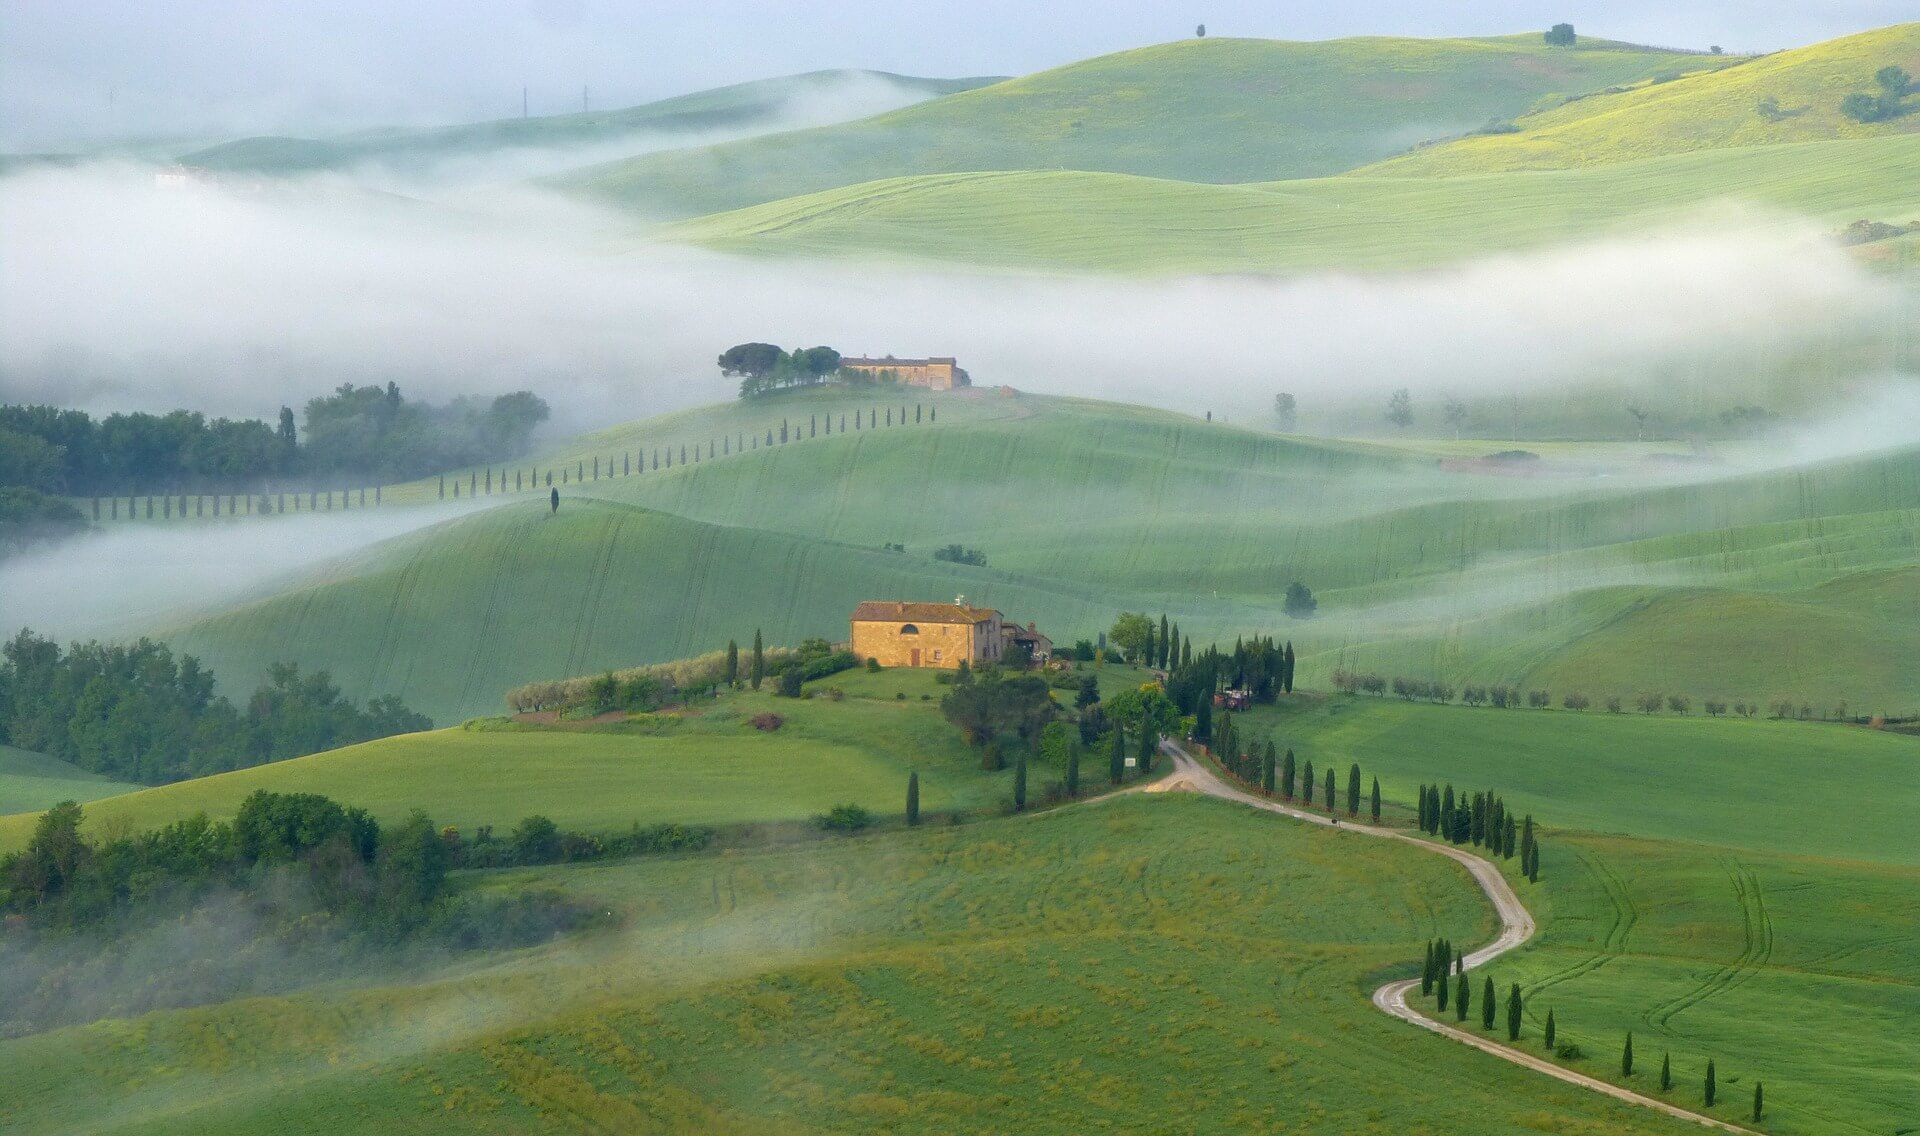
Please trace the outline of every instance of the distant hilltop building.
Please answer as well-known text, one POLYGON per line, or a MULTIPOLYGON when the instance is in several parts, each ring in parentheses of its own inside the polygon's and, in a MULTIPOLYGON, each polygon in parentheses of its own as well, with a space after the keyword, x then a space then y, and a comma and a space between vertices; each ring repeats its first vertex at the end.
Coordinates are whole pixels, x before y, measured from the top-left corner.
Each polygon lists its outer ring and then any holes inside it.
POLYGON ((938 357, 915 359, 900 359, 889 356, 884 358, 842 357, 840 364, 842 370, 869 375, 877 381, 890 381, 942 391, 971 385, 968 373, 957 365, 954 357, 938 357))
POLYGON ((1025 647, 1033 661, 1043 661, 1051 654, 1052 642, 1031 624, 1025 628, 1005 619, 998 610, 972 606, 959 596, 953 603, 926 603, 902 601, 870 601, 859 604, 851 616, 851 650, 860 660, 875 659, 884 667, 955 669, 964 661, 974 668, 998 662, 1013 644, 1025 647))

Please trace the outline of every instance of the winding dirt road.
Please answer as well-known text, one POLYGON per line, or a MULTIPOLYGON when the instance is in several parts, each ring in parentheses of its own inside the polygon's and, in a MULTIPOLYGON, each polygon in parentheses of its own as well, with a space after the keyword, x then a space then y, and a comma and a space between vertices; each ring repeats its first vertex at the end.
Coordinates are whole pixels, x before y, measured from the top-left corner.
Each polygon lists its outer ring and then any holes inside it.
MULTIPOLYGON (((1526 942, 1536 931, 1535 922, 1507 880, 1491 862, 1461 850, 1414 838, 1396 830, 1333 819, 1331 815, 1298 808, 1255 795, 1230 784, 1173 742, 1164 741, 1160 750, 1175 763, 1172 773, 1143 789, 1147 792, 1195 791, 1307 822, 1365 835, 1401 841, 1420 849, 1453 858, 1467 869, 1497 910, 1503 928, 1491 943, 1465 955, 1467 969, 1476 969, 1526 942)), ((1417 978, 1385 984, 1373 993, 1371 1002, 1385 1013, 1518 1065, 1603 1094, 1711 1128, 1754 1136, 1749 1129, 1696 1113, 1571 1070, 1547 1060, 1501 1044, 1488 1037, 1429 1018, 1409 1005, 1408 994, 1418 986, 1417 978)))

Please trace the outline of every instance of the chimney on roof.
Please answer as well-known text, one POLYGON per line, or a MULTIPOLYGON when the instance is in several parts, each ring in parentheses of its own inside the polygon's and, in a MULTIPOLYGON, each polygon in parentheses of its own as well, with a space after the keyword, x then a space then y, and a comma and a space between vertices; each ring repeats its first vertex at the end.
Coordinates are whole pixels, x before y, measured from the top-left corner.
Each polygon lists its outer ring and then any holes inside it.
POLYGON ((963 608, 967 607, 964 595, 957 595, 954 602, 955 606, 963 608))

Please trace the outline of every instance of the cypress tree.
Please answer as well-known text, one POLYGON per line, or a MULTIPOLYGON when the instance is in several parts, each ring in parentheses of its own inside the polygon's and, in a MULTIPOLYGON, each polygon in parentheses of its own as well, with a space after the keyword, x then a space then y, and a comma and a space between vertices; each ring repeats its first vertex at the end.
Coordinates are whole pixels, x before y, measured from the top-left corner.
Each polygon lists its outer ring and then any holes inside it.
POLYGON ((1022 748, 1019 753, 1016 764, 1013 794, 1015 812, 1024 811, 1027 793, 1027 776, 1028 762, 1026 750, 1022 748))
POLYGON ((1329 768, 1326 774, 1324 803, 1327 810, 1331 813, 1337 808, 1336 794, 1337 790, 1336 775, 1333 769, 1329 768))
POLYGON ((1663 1092, 1671 1089, 1672 1085, 1670 1062, 1670 1053, 1663 1053, 1663 1057, 1660 1078, 1660 1088, 1663 1092))
POLYGON ((1285 753, 1282 766, 1281 787, 1283 797, 1290 800, 1295 796, 1296 784, 1296 771, 1295 756, 1290 747, 1285 753))
POLYGON ((760 629, 756 628, 752 650, 750 666, 750 685, 753 690, 758 691, 765 677, 766 670, 763 641, 760 629))
POLYGON ((1361 776, 1359 766, 1355 763, 1350 766, 1347 789, 1347 810, 1350 817, 1358 816, 1361 794, 1361 776))
POLYGON ((1110 778, 1113 785, 1121 784, 1124 775, 1125 743, 1123 732, 1117 722, 1112 731, 1112 739, 1110 749, 1110 778))
POLYGON ((1426 783, 1420 783, 1417 794, 1417 826, 1420 831, 1425 832, 1428 826, 1427 787, 1426 783))
POLYGON ((1762 1082, 1756 1081, 1754 1090, 1752 1120, 1757 1123, 1762 1118, 1764 1100, 1762 1082))
POLYGON ((1482 993, 1481 1016, 1483 1029, 1492 1030, 1495 1024, 1496 1008, 1496 994, 1492 978, 1489 974, 1485 979, 1482 993))
POLYGON ((1530 883, 1538 884, 1540 869, 1540 845, 1537 838, 1533 845, 1529 867, 1528 878, 1530 883))
POLYGON ((1285 693, 1293 693, 1295 686, 1295 668, 1296 658, 1294 648, 1290 641, 1287 641, 1284 650, 1282 687, 1285 693))
POLYGON ((1704 1100, 1706 1107, 1711 1108, 1715 1103, 1717 1086, 1716 1085, 1716 1070, 1714 1061, 1710 1058, 1707 1065, 1704 1083, 1704 1100))
POLYGON ((1199 700, 1195 708, 1195 724, 1194 735, 1197 740, 1206 741, 1213 741, 1212 707, 1211 699, 1203 696, 1199 700))
POLYGON ((919 781, 917 771, 911 771, 909 780, 906 799, 906 823, 910 826, 917 826, 920 820, 919 781))
POLYGON ((1156 732, 1143 722, 1139 737, 1138 774, 1145 775, 1152 770, 1157 748, 1158 738, 1156 732))
POLYGON ((1472 988, 1471 983, 1464 971, 1464 962, 1462 958, 1459 964, 1459 969, 1456 975, 1457 980, 1456 1003, 1456 1021, 1465 1022, 1469 1012, 1472 994, 1472 988))
POLYGON ((1434 970, 1436 954, 1434 941, 1429 940, 1426 945, 1420 988, 1421 995, 1426 996, 1432 993, 1434 981, 1434 970))
POLYGON ((1550 1054, 1554 1049, 1555 1043, 1556 1026, 1554 1012, 1550 1009, 1545 1025, 1543 1039, 1545 1047, 1550 1054))
POLYGON ((1153 627, 1150 622, 1146 632, 1146 641, 1141 653, 1141 657, 1138 661, 1140 666, 1153 667, 1158 659, 1153 627))
POLYGON ((737 688, 739 673, 739 649, 736 641, 729 639, 727 647, 724 676, 726 684, 730 689, 737 688))
POLYGON ((1436 978, 1437 998, 1437 1007, 1439 1012, 1443 1013, 1448 1009, 1450 992, 1450 977, 1447 971, 1443 960, 1441 968, 1436 978))
POLYGON ((1633 1072, 1633 1053, 1632 1032, 1628 1031, 1626 1035, 1621 1058, 1621 1072, 1623 1077, 1630 1077, 1633 1072))
POLYGON ((1372 779, 1370 798, 1370 818, 1376 824, 1380 821, 1381 813, 1381 799, 1380 788, 1377 776, 1372 779))
POLYGON ((1440 829, 1435 833, 1451 840, 1453 835, 1455 804, 1452 786, 1448 784, 1442 796, 1439 813, 1440 829))
POLYGON ((1079 789, 1079 778, 1080 748, 1079 744, 1070 744, 1069 749, 1065 788, 1068 796, 1072 798, 1077 798, 1079 789))
POLYGON ((1503 858, 1511 860, 1514 856, 1516 851, 1516 823, 1510 814, 1505 817, 1502 854, 1503 858))
POLYGON ((1302 781, 1302 798, 1305 805, 1312 806, 1314 800, 1315 780, 1313 765, 1310 759, 1305 762, 1302 781))
POLYGON ((1170 629, 1167 615, 1163 613, 1159 624, 1158 651, 1158 665, 1163 669, 1167 669, 1170 656, 1170 629))
POLYGON ((1263 756, 1262 771, 1262 789, 1271 796, 1276 790, 1276 754, 1274 745, 1269 739, 1263 756))
POLYGON ((1507 1009, 1507 1031, 1510 1042, 1517 1042, 1521 1033, 1523 1007, 1521 991, 1517 982, 1510 985, 1509 999, 1507 1009))

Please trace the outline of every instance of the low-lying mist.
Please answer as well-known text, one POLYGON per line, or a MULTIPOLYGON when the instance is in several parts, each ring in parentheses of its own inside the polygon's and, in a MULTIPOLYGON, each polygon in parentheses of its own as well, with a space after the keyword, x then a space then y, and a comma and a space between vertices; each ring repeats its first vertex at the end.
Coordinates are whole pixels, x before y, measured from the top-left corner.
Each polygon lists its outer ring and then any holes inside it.
POLYGON ((756 338, 793 346, 826 343, 848 353, 957 354, 979 383, 1130 400, 1266 423, 1274 391, 1295 392, 1306 426, 1330 402, 1384 401, 1386 391, 1407 386, 1426 410, 1441 396, 1554 395, 1600 380, 1657 389, 1670 381, 1662 361, 1722 345, 1759 360, 1849 327, 1882 327, 1901 310, 1903 284, 1863 271, 1815 227, 1722 212, 1690 227, 1493 257, 1420 274, 1122 279, 1000 275, 926 267, 741 259, 658 242, 640 222, 549 194, 515 188, 437 205, 365 191, 331 178, 254 192, 208 185, 160 189, 145 170, 102 166, 26 172, 0 182, 0 396, 101 410, 191 408, 263 416, 344 382, 398 382, 410 396, 430 398, 531 388, 554 405, 556 431, 575 431, 732 395, 712 361, 727 345, 756 338))

